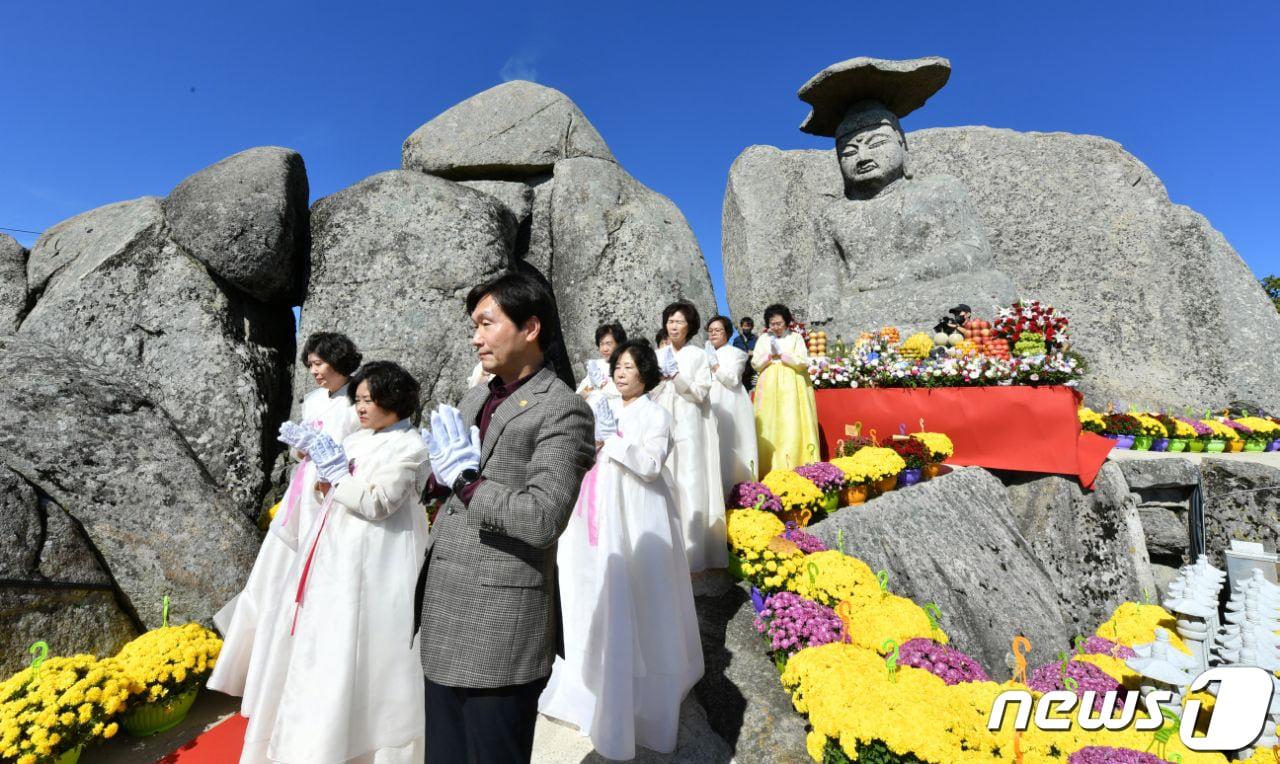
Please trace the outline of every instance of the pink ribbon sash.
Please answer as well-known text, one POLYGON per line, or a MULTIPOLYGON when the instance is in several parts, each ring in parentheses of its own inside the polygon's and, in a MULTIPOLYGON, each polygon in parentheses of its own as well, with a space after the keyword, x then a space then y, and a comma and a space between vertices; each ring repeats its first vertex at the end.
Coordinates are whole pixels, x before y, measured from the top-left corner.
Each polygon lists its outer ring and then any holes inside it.
POLYGON ((593 547, 597 546, 598 540, 597 505, 597 480, 599 468, 598 462, 584 477, 577 513, 581 515, 585 512, 589 544, 593 547))
POLYGON ((302 493, 305 489, 304 478, 309 461, 309 457, 304 457, 296 467, 288 489, 288 499, 281 523, 282 527, 287 526, 301 502, 302 493))

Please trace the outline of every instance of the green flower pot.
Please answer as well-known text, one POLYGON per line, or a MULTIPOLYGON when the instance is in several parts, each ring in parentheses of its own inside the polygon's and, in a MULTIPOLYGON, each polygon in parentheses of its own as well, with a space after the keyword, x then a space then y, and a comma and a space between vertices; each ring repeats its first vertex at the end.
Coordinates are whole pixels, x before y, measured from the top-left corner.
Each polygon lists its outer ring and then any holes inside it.
POLYGON ((728 575, 735 577, 740 581, 746 581, 746 573, 742 571, 742 563, 747 562, 737 555, 730 552, 728 555, 728 575))
POLYGON ((1205 452, 1210 453, 1220 453, 1224 452, 1226 446, 1225 441, 1218 439, 1211 439, 1205 447, 1205 452))
POLYGON ((81 756, 84 746, 85 745, 81 744, 75 748, 67 751, 58 756, 54 761, 54 764, 77 764, 81 756))
POLYGON ((1253 452, 1260 452, 1265 451, 1267 445, 1267 441, 1256 439, 1250 439, 1245 442, 1244 451, 1253 452))
POLYGON ((1207 444, 1204 440, 1198 438, 1189 441, 1188 448, 1189 452, 1198 453, 1204 452, 1207 444))
POLYGON ((1140 435, 1135 437, 1132 449, 1136 451, 1146 451, 1151 449, 1153 438, 1150 436, 1144 435, 1140 435))
POLYGON ((1187 450, 1189 443, 1187 439, 1181 438, 1174 438, 1169 441, 1168 452, 1182 452, 1187 450))
POLYGON ((833 491, 824 494, 819 506, 821 511, 830 514, 839 509, 840 505, 839 503, 840 497, 839 491, 833 491))
POLYGON ((185 719, 195 700, 199 690, 198 685, 181 694, 160 700, 139 705, 126 713, 122 720, 122 725, 129 734, 135 737, 147 737, 167 731, 180 723, 185 719))

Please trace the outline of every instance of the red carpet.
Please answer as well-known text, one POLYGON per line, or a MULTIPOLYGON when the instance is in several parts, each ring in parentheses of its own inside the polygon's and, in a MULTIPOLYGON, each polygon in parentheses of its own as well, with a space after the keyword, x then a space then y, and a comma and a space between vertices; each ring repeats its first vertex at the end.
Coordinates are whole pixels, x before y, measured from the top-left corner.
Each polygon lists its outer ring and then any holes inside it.
POLYGON ((248 719, 236 713, 159 761, 163 764, 231 764, 239 760, 248 719))

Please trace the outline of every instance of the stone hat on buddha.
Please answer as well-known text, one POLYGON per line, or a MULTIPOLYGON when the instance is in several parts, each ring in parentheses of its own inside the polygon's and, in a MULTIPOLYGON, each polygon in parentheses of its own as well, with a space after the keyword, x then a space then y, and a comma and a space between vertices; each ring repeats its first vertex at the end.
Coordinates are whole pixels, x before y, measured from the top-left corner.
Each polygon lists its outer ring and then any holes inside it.
POLYGON ((929 57, 899 61, 860 57, 832 65, 818 73, 800 88, 797 95, 813 109, 799 128, 806 133, 837 138, 872 124, 889 124, 901 133, 898 120, 919 108, 948 81, 951 67, 947 58, 929 57))

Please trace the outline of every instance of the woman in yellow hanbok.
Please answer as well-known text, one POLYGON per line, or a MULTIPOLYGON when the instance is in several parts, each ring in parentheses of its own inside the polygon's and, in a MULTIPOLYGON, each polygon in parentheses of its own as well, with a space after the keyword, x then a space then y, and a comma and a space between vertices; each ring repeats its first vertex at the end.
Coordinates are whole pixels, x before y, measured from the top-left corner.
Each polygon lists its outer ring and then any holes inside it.
POLYGON ((819 459, 818 425, 814 392, 808 373, 809 358, 803 337, 789 329, 793 317, 785 305, 774 304, 765 309, 764 316, 767 332, 757 340, 751 359, 753 367, 759 372, 754 401, 759 461, 759 474, 763 475, 774 469, 789 469, 819 459))

